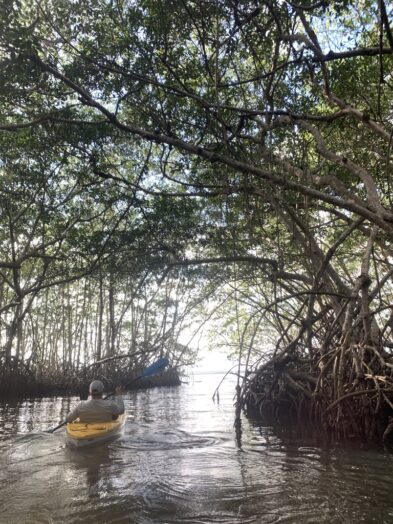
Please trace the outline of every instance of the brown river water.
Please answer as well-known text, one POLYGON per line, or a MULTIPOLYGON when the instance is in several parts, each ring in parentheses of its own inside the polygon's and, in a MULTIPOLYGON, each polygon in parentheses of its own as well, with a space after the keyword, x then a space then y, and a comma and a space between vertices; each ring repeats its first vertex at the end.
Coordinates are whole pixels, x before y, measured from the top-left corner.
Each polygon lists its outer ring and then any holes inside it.
POLYGON ((158 388, 127 394, 125 400, 128 417, 123 435, 111 443, 88 449, 72 450, 65 445, 64 427, 51 435, 44 430, 61 422, 77 398, 54 398, 16 402, 0 402, 0 523, 9 524, 88 524, 115 523, 156 524, 321 523, 393 523, 393 456, 382 451, 358 448, 318 447, 315 443, 296 436, 284 437, 269 427, 244 419, 242 446, 237 447, 233 427, 234 412, 233 407, 234 380, 230 380, 221 387, 220 404, 212 402, 212 394, 221 379, 220 375, 195 375, 188 384, 172 388, 158 388))

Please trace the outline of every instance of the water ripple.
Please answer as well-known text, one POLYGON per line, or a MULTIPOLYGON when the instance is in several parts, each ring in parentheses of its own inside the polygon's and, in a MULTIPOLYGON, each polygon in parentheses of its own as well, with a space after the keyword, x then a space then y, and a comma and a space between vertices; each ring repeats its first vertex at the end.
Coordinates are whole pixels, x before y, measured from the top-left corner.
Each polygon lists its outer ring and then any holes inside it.
POLYGON ((236 446, 233 428, 233 390, 221 391, 220 405, 212 403, 208 384, 196 383, 188 386, 141 391, 126 398, 126 408, 130 415, 123 436, 107 445, 83 450, 73 450, 65 446, 63 429, 55 433, 25 433, 30 426, 36 431, 51 425, 65 415, 71 402, 64 399, 27 402, 0 409, 0 522, 16 524, 112 524, 282 524, 316 524, 392 523, 393 457, 377 451, 356 449, 323 448, 299 437, 288 438, 254 422, 243 421, 242 449, 236 446))

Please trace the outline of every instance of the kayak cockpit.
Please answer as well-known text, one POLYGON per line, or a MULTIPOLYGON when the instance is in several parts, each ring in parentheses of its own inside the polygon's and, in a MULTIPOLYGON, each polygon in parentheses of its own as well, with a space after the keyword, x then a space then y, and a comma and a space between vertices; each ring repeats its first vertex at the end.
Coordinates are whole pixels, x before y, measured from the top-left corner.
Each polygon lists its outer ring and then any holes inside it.
POLYGON ((126 419, 126 413, 120 415, 116 420, 105 422, 85 423, 77 421, 78 422, 67 423, 66 432, 66 440, 68 445, 75 447, 82 447, 92 445, 106 441, 117 436, 122 432, 126 419))

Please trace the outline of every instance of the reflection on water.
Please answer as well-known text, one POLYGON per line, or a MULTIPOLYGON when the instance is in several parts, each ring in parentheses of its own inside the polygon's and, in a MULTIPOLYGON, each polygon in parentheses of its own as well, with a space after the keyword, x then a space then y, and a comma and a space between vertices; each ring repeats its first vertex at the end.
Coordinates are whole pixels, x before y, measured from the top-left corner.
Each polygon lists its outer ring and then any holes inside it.
POLYGON ((125 399, 128 416, 124 434, 110 444, 88 449, 70 449, 64 445, 64 427, 51 435, 43 431, 60 422, 77 399, 43 399, 16 403, 8 402, 0 405, 0 523, 14 524, 77 523, 195 524, 300 523, 393 523, 393 456, 375 451, 321 448, 301 437, 289 439, 260 424, 243 420, 243 449, 236 448, 233 427, 233 401, 234 383, 226 383, 220 393, 220 404, 214 404, 210 398, 220 379, 219 375, 206 375, 178 388, 163 388, 132 393, 125 399))

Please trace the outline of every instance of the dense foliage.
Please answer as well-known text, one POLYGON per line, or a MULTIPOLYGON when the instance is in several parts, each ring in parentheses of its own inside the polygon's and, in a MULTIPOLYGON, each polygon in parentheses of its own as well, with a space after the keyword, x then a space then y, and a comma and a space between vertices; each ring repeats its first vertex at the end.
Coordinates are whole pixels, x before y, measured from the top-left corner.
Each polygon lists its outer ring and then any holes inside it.
POLYGON ((245 381, 238 403, 277 415, 290 407, 344 434, 382 435, 393 407, 391 319, 393 217, 391 197, 393 32, 390 26, 391 8, 382 1, 209 1, 45 0, 39 1, 7 0, 1 5, 1 187, 1 340, 5 358, 33 359, 39 367, 77 370, 88 362, 140 351, 172 352, 177 362, 189 359, 189 351, 179 344, 179 334, 187 323, 216 320, 220 326, 213 343, 229 346, 255 375, 245 381))

